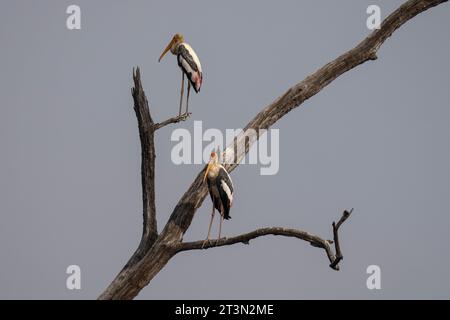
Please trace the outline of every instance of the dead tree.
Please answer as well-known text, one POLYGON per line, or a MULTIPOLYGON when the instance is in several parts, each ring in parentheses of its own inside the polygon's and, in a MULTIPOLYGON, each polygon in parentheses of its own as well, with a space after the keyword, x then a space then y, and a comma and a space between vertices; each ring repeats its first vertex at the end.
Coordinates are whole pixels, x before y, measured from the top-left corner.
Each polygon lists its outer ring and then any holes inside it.
MULTIPOLYGON (((202 182, 203 170, 199 173, 189 188, 178 202, 163 230, 158 235, 155 205, 155 152, 154 139, 155 131, 165 126, 185 120, 187 116, 175 117, 160 123, 155 123, 151 116, 148 102, 141 83, 140 71, 138 67, 133 73, 134 85, 132 92, 134 107, 138 122, 142 154, 141 168, 143 200, 143 234, 138 248, 117 276, 99 297, 99 299, 133 299, 177 253, 202 248, 203 241, 183 242, 182 237, 189 227, 196 211, 201 205, 207 194, 207 189, 202 182)), ((408 0, 382 22, 380 29, 373 32, 355 47, 324 66, 297 84, 290 88, 281 96, 257 114, 247 125, 243 131, 267 129, 289 112, 320 91, 334 80, 344 73, 367 61, 376 60, 378 51, 382 44, 400 27, 418 14, 447 1, 448 0, 408 0)), ((333 241, 300 230, 276 227, 263 228, 244 234, 210 243, 203 248, 206 249, 240 243, 248 244, 250 240, 267 235, 277 235, 298 238, 324 250, 330 262, 330 267, 339 271, 339 263, 343 257, 340 249, 338 232, 341 225, 351 215, 351 211, 345 211, 339 221, 332 224, 333 232, 333 241)), ((243 158, 254 141, 246 139, 242 141, 235 140, 226 150, 233 154, 237 143, 244 143, 246 148, 240 148, 240 154, 234 154, 238 160, 243 158)), ((239 162, 225 165, 228 171, 234 170, 239 162)))

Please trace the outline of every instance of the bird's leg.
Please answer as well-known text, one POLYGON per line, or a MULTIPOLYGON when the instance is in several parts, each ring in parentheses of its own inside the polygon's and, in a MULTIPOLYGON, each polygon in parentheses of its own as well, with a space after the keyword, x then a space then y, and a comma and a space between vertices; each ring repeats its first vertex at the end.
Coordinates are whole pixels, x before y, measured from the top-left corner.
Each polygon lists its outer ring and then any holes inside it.
POLYGON ((202 248, 204 247, 206 243, 209 243, 210 237, 210 233, 215 212, 214 203, 213 206, 212 212, 211 216, 211 219, 209 225, 207 238, 203 243, 202 248))
POLYGON ((179 116, 181 116, 182 104, 183 97, 184 93, 184 73, 182 70, 182 79, 181 88, 180 103, 179 112, 179 116))
POLYGON ((222 225, 224 218, 222 214, 221 213, 219 228, 219 233, 218 237, 217 242, 221 239, 221 233, 222 225))
POLYGON ((187 95, 186 110, 185 114, 188 114, 188 109, 189 99, 191 84, 189 80, 188 81, 188 86, 187 95))

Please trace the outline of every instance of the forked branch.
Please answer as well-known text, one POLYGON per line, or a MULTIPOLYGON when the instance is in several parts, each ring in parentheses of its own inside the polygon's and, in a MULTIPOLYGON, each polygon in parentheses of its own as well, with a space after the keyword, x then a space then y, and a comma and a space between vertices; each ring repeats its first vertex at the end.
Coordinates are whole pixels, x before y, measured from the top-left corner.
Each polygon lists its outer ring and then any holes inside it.
POLYGON ((150 248, 158 237, 157 228, 155 197, 155 153, 154 132, 164 126, 186 120, 189 116, 189 114, 174 117, 160 123, 155 124, 151 116, 149 104, 141 82, 140 69, 136 68, 133 72, 133 76, 134 86, 131 90, 134 103, 134 109, 138 123, 139 134, 141 145, 141 178, 143 205, 143 230, 140 244, 125 266, 124 269, 138 262, 150 248))
POLYGON ((185 242, 177 244, 177 252, 206 249, 231 245, 239 243, 249 244, 250 240, 267 235, 275 235, 289 237, 294 237, 301 240, 309 242, 312 246, 324 249, 330 262, 330 267, 335 270, 339 270, 339 263, 343 258, 339 243, 339 228, 350 216, 353 210, 353 209, 349 211, 345 210, 337 224, 332 223, 334 241, 328 240, 326 240, 318 236, 302 230, 278 227, 268 227, 255 230, 251 232, 228 238, 222 238, 217 240, 213 240, 206 243, 202 240, 191 242, 185 242), (334 242, 335 246, 335 252, 334 254, 331 245, 334 242))

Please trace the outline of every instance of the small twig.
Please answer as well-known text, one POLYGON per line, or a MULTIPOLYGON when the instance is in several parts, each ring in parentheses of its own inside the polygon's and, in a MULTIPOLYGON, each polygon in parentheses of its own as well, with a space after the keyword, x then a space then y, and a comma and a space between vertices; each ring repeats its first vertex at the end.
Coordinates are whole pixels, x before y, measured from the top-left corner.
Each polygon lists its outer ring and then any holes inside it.
POLYGON ((353 211, 353 207, 350 211, 345 210, 342 216, 336 225, 334 221, 332 224, 333 230, 333 235, 335 247, 335 256, 333 261, 331 261, 330 267, 335 270, 339 270, 339 266, 338 265, 343 258, 342 252, 340 246, 339 240, 339 236, 338 232, 340 227, 350 216, 353 211))
POLYGON ((157 122, 154 126, 154 129, 155 131, 161 128, 170 124, 172 124, 179 123, 179 122, 187 120, 191 114, 192 113, 187 113, 185 114, 184 114, 170 118, 162 122, 158 123, 157 122))

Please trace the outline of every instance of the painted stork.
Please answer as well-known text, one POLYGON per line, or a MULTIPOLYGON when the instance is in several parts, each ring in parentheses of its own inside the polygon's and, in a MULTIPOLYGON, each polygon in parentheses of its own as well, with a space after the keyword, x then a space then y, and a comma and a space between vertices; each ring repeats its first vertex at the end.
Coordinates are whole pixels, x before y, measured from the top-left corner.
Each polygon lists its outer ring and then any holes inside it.
POLYGON ((219 229, 219 235, 218 239, 220 239, 223 219, 229 219, 231 218, 229 214, 233 201, 233 183, 227 171, 219 162, 217 153, 213 151, 211 154, 210 159, 205 172, 203 181, 207 181, 208 188, 213 204, 211 219, 209 225, 207 238, 204 244, 209 241, 211 228, 215 213, 215 209, 217 209, 221 215, 219 229))
POLYGON ((188 81, 188 85, 186 105, 186 110, 185 114, 188 114, 188 106, 191 84, 197 94, 200 90, 202 83, 203 77, 201 64, 197 55, 193 49, 190 45, 184 42, 184 37, 180 34, 175 34, 170 42, 164 50, 158 60, 160 62, 163 57, 169 50, 173 55, 177 55, 178 66, 182 69, 182 79, 180 100, 179 115, 181 115, 183 95, 184 93, 184 78, 186 74, 188 81))

